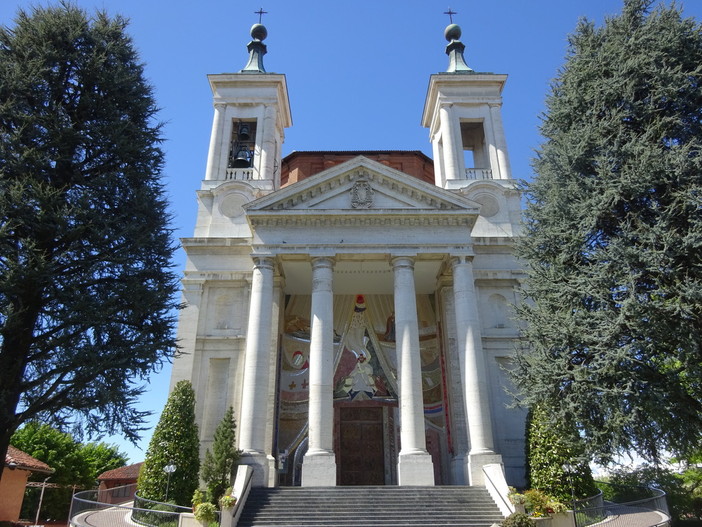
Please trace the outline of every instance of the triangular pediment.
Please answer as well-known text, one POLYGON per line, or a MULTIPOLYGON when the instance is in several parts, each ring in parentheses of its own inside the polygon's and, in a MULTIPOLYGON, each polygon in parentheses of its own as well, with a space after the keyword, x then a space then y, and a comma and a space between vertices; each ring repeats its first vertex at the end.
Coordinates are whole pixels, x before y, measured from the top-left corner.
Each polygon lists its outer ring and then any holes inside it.
POLYGON ((461 195, 442 189, 362 156, 358 156, 353 159, 286 187, 247 204, 245 208, 249 216, 276 214, 315 213, 364 213, 427 213, 443 211, 457 213, 478 214, 480 205, 461 195))

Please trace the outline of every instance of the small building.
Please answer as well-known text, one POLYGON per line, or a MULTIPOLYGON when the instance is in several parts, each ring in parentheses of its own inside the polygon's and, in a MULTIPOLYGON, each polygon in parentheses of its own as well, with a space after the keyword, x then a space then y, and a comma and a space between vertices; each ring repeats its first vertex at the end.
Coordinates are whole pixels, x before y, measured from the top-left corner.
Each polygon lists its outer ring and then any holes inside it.
POLYGON ((104 472, 98 476, 99 488, 99 501, 107 503, 121 503, 132 500, 134 497, 138 477, 143 462, 133 464, 121 467, 104 472))
POLYGON ((5 459, 4 469, 0 481, 0 521, 17 522, 19 518, 28 478, 32 473, 51 474, 54 470, 43 462, 38 460, 13 446, 9 446, 5 459))

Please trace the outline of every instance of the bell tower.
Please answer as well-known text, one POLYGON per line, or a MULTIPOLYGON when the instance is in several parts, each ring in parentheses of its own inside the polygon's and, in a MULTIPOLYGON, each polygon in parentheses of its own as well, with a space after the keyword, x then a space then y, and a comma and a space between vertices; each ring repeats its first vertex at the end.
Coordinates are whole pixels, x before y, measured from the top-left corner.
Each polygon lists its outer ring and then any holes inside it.
POLYGON ((474 180, 508 180, 512 178, 501 115, 502 98, 501 93, 508 75, 475 72, 466 64, 463 54, 465 47, 460 40, 461 30, 457 24, 450 24, 443 33, 449 43, 446 48, 450 66, 446 72, 432 75, 422 117, 422 126, 429 128, 435 163, 435 184, 446 189, 461 189, 474 180))
POLYGON ((226 181, 244 181, 256 188, 269 191, 280 188, 280 167, 284 129, 291 126, 292 122, 285 76, 266 72, 263 65, 263 56, 266 52, 266 46, 263 42, 267 36, 267 29, 260 23, 254 25, 251 30, 252 41, 248 44, 249 60, 245 67, 237 73, 211 74, 208 78, 212 91, 215 111, 209 149, 205 179, 206 187, 226 181))

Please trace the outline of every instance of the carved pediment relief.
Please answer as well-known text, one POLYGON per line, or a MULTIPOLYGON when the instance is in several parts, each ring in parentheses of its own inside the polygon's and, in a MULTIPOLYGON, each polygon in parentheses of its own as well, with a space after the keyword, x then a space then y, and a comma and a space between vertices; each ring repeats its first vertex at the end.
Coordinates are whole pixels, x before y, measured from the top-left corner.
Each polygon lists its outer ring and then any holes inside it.
POLYGON ((480 206, 463 196, 444 190, 359 155, 352 160, 270 194, 245 206, 248 213, 282 211, 381 211, 385 210, 450 211, 477 212, 480 206))

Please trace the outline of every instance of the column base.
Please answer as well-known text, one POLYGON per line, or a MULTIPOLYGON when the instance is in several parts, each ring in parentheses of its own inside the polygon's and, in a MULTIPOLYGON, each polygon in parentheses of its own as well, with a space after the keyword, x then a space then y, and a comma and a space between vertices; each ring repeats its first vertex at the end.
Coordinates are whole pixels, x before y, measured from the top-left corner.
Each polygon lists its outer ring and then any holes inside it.
POLYGON ((404 454, 400 453, 398 461, 398 484, 401 486, 435 486, 434 473, 434 469, 431 454, 425 453, 404 454))
POLYGON ((458 454, 453 457, 450 462, 451 480, 451 485, 468 485, 469 478, 467 476, 467 470, 468 462, 466 454, 458 454))
POLYGON ((272 487, 276 486, 276 482, 270 479, 276 476, 275 465, 275 461, 273 457, 262 453, 251 452, 242 454, 239 463, 241 465, 249 465, 253 470, 253 474, 251 482, 253 487, 272 487))
POLYGON ((491 451, 487 452, 477 453, 470 453, 468 456, 468 463, 467 468, 469 479, 469 484, 472 486, 485 486, 485 477, 482 469, 484 465, 493 464, 498 464, 502 465, 502 456, 491 451))
POLYGON ((309 453, 304 456, 302 465, 301 484, 303 487, 336 486, 336 465, 334 453, 318 453, 311 456, 309 453))

